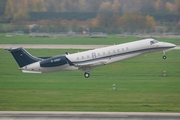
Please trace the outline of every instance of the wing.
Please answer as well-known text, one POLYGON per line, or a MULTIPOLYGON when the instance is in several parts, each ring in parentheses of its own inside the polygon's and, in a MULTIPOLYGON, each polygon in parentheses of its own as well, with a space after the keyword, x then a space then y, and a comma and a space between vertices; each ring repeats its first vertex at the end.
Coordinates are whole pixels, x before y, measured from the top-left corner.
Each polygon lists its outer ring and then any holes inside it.
POLYGON ((82 62, 73 64, 78 67, 84 66, 88 66, 93 67, 99 66, 107 64, 106 61, 90 61, 86 62, 82 62))
POLYGON ((84 72, 89 72, 96 67, 101 66, 106 64, 106 62, 104 61, 90 61, 92 62, 88 61, 90 62, 82 62, 75 64, 74 65, 80 69, 78 70, 86 71, 84 72))

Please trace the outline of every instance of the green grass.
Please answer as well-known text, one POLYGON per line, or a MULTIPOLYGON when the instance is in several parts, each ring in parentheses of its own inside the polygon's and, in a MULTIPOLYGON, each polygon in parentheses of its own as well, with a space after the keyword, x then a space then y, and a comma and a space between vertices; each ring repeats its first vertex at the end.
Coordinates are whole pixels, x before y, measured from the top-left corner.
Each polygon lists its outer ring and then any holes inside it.
MULTIPOLYGON (((20 35, 15 37, 6 37, 4 33, 3 35, 1 32, 0 37, 0 44, 74 44, 91 45, 109 45, 118 44, 140 40, 134 37, 122 38, 116 38, 116 35, 108 35, 108 38, 54 38, 48 38, 36 37, 30 38, 28 34, 24 35, 20 35)), ((180 39, 166 39, 162 38, 164 39, 156 39, 160 41, 173 43, 179 45, 180 45, 180 39)))
MULTIPOLYGON (((43 111, 113 111, 143 112, 180 112, 180 66, 180 50, 174 50, 166 53, 167 59, 163 61, 161 52, 149 54, 108 65, 96 68, 91 71, 91 76, 87 79, 83 77, 84 72, 80 71, 59 72, 47 74, 26 74, 21 72, 17 64, 10 53, 7 51, 0 49, 0 110, 8 110, 43 111), (162 77, 162 71, 167 71, 167 77, 162 77), (116 91, 112 90, 112 84, 116 84, 116 91)), ((27 49, 33 56, 51 56, 65 53, 67 51, 73 53, 82 50, 40 49, 27 49)))

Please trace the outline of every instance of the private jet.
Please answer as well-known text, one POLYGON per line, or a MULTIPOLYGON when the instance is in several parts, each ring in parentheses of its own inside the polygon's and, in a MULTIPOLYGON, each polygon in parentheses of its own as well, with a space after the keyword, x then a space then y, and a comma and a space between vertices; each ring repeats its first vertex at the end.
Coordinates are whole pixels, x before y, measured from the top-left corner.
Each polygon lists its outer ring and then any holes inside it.
POLYGON ((174 44, 169 43, 165 42, 160 42, 154 39, 148 38, 150 39, 145 39, 137 41, 122 44, 109 46, 108 47, 100 48, 92 50, 71 54, 67 53, 63 55, 61 55, 50 57, 43 58, 39 57, 34 57, 23 48, 21 47, 17 47, 5 48, 5 50, 8 50, 12 54, 19 66, 19 70, 22 70, 22 72, 27 73, 49 73, 61 71, 71 71, 80 70, 85 72, 84 74, 85 78, 89 78, 90 74, 90 71, 97 67, 124 60, 127 59, 139 56, 145 54, 161 51, 163 52, 163 59, 166 59, 165 52, 172 50, 176 45, 174 44))

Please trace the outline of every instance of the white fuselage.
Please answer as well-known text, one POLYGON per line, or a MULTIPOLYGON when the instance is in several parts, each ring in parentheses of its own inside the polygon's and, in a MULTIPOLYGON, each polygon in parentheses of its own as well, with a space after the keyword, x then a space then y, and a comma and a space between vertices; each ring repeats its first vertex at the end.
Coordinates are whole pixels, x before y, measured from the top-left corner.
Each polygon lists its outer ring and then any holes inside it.
POLYGON ((86 72, 90 72, 93 68, 99 66, 116 62, 134 57, 144 54, 152 53, 153 52, 162 51, 175 47, 175 45, 170 43, 158 42, 153 39, 147 39, 143 40, 127 43, 116 45, 108 47, 101 48, 87 51, 71 54, 65 55, 65 57, 72 63, 70 64, 68 63, 64 65, 52 67, 41 67, 40 65, 40 61, 23 67, 23 72, 40 73, 46 73, 62 71, 66 71, 81 70, 86 72), (153 40, 153 44, 152 42, 153 40))

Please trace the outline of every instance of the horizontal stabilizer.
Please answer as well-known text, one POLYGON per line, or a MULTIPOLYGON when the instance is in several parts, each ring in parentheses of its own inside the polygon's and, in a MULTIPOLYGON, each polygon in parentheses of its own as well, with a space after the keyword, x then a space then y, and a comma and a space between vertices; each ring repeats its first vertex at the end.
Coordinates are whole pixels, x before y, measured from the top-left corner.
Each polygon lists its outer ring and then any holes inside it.
POLYGON ((43 73, 40 71, 32 71, 22 70, 23 73, 43 73))
POLYGON ((4 50, 7 50, 11 52, 13 51, 17 51, 23 48, 21 47, 12 47, 8 48, 4 48, 4 50))

